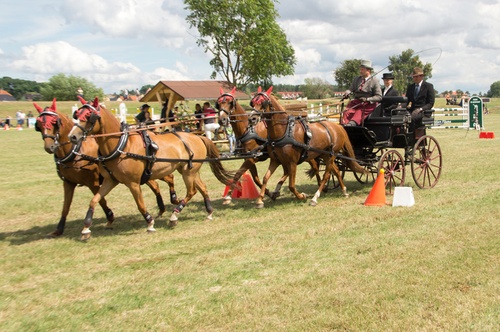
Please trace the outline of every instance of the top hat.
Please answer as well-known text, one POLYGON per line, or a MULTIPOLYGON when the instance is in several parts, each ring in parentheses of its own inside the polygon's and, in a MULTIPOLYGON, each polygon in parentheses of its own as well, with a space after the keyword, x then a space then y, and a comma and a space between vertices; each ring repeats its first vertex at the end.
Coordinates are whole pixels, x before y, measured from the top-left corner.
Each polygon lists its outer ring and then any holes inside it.
POLYGON ((382 79, 389 79, 393 80, 395 79, 393 74, 391 73, 384 73, 382 77, 382 79))
POLYGON ((412 76, 415 77, 413 76, 417 76, 424 75, 424 73, 422 69, 423 68, 417 67, 416 66, 413 70, 412 76))
POLYGON ((372 62, 368 60, 361 60, 360 67, 364 67, 371 70, 373 69, 372 64, 372 62))
POLYGON ((144 110, 149 108, 151 107, 147 104, 143 104, 140 108, 142 110, 144 110))

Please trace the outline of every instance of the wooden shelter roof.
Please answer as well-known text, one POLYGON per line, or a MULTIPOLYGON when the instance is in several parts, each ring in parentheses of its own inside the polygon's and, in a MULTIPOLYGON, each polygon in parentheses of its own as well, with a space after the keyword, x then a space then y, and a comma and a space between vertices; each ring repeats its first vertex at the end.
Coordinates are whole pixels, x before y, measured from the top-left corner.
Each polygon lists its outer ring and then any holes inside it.
MULTIPOLYGON (((209 81, 160 81, 148 92, 141 98, 141 102, 152 102, 157 101, 163 104, 167 98, 169 100, 168 109, 171 109, 177 101, 186 100, 202 100, 207 101, 216 99, 221 95, 220 88, 222 87, 224 91, 229 92, 231 88, 226 81, 219 81, 211 80, 209 81)), ((250 97, 247 94, 241 91, 237 90, 234 96, 238 99, 247 99, 250 97)))

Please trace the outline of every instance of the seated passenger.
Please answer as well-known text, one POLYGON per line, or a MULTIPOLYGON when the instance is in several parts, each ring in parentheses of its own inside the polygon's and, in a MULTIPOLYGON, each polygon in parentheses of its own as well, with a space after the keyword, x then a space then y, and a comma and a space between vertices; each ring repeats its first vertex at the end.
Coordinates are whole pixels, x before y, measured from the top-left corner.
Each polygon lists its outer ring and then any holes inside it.
MULTIPOLYGON (((382 89, 382 95, 383 97, 388 96, 397 96, 401 95, 399 93, 393 86, 394 77, 392 73, 384 73, 382 77, 383 82, 384 86, 382 89)), ((391 114, 392 109, 394 109, 400 106, 399 103, 394 103, 382 102, 382 106, 384 114, 391 114)))

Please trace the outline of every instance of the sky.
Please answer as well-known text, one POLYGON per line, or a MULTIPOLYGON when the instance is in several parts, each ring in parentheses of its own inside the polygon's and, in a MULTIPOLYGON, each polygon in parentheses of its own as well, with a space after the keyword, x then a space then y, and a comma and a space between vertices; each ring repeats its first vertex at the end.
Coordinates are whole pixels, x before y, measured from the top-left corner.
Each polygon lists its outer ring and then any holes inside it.
MULTIPOLYGON (((196 45, 197 30, 190 29, 184 18, 188 15, 182 0, 19 0, 5 2, 0 13, 0 28, 2 32, 0 43, 0 77, 8 76, 13 78, 45 82, 58 73, 83 77, 107 93, 119 92, 124 89, 134 89, 163 80, 208 80, 212 71, 209 61, 211 57, 196 45)), ((280 16, 277 20, 295 51, 297 62, 294 75, 272 79, 274 83, 303 84, 305 78, 320 78, 335 85, 334 71, 345 60, 366 59, 371 61, 379 79, 386 72, 390 56, 397 56, 407 49, 416 51, 422 61, 434 65, 430 81, 438 92, 458 89, 472 93, 486 93, 493 82, 500 81, 500 2, 496 0, 418 0, 282 0, 275 5, 280 16)))

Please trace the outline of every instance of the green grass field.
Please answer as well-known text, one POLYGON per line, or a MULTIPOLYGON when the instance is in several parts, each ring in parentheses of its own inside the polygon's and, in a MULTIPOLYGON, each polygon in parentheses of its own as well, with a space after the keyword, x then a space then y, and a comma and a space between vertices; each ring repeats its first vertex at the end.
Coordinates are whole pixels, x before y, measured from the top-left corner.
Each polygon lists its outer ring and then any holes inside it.
MULTIPOLYGON (((116 216, 114 230, 104 230, 105 216, 101 209, 96 210, 91 240, 85 243, 78 240, 91 194, 86 188, 77 188, 65 234, 59 239, 47 240, 44 236, 54 230, 62 207, 62 184, 56 173, 53 158, 43 150, 40 134, 31 129, 0 131, 0 160, 3 178, 0 183, 2 227, 0 234, 0 325, 2 331, 393 331, 498 331, 500 327, 500 208, 499 155, 500 115, 496 107, 489 107, 491 113, 484 116, 485 128, 496 133, 496 139, 479 139, 477 131, 460 129, 427 131, 440 142, 444 157, 442 177, 434 189, 417 189, 407 166, 407 186, 413 187, 414 207, 367 207, 363 204, 372 186, 357 183, 351 173, 345 176, 350 197, 344 198, 338 189, 321 196, 315 208, 292 197, 285 186, 276 202, 265 199, 266 207, 260 210, 254 209, 252 200, 234 200, 231 206, 222 206, 224 186, 215 180, 206 164, 201 175, 210 191, 215 211, 213 221, 206 222, 203 202, 200 194, 180 213, 179 224, 174 230, 166 227, 169 212, 156 221, 157 233, 147 235, 145 223, 127 189, 121 184, 106 197, 116 216)), ((306 165, 299 168, 298 189, 313 196, 316 185, 304 175, 306 165)), ((144 194, 151 213, 156 214, 154 195, 145 187, 144 194)), ((184 194, 182 180, 176 176, 177 194, 184 194)), ((224 165, 230 169, 238 168, 240 161, 227 161, 224 165)), ((259 166, 262 174, 267 166, 265 162, 259 166)), ((276 173, 271 180, 273 186, 278 177, 276 173)), ((163 182, 160 187, 167 193, 167 187, 163 182)))

